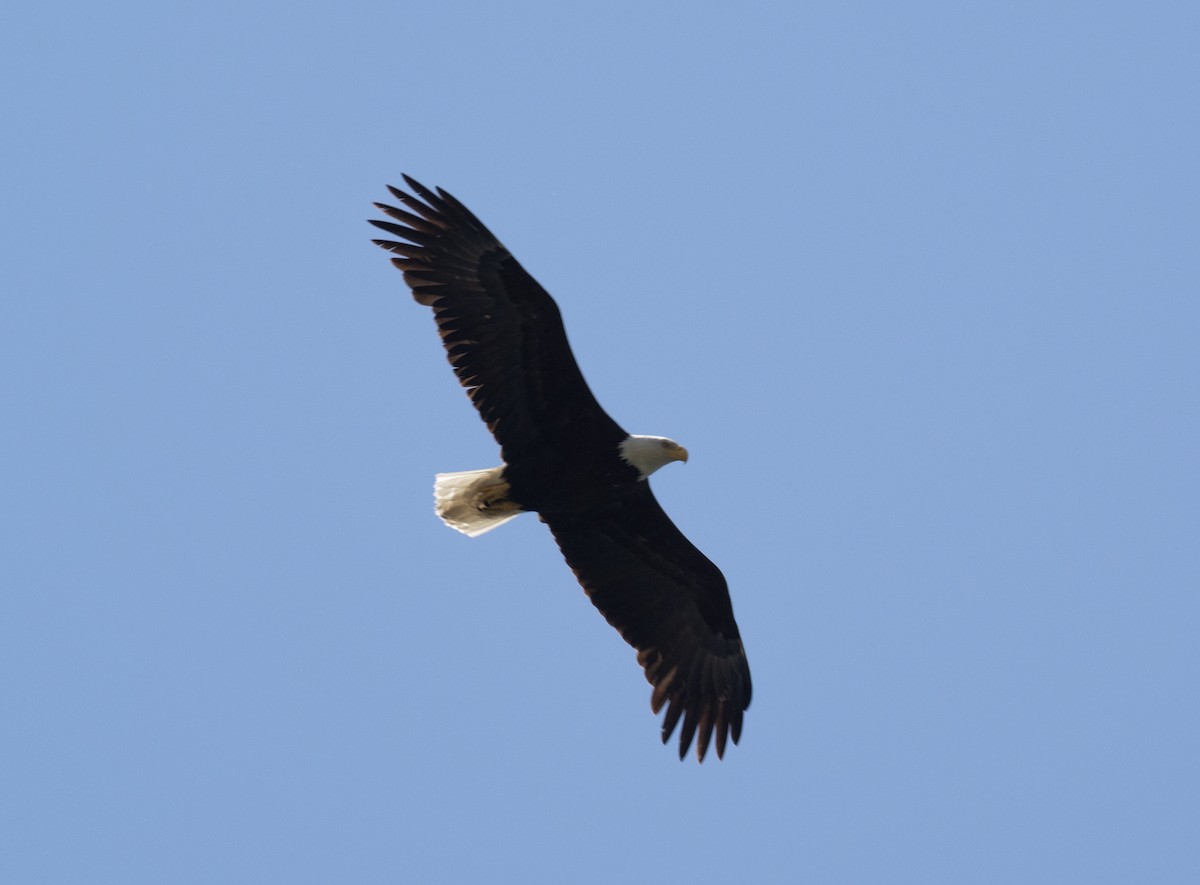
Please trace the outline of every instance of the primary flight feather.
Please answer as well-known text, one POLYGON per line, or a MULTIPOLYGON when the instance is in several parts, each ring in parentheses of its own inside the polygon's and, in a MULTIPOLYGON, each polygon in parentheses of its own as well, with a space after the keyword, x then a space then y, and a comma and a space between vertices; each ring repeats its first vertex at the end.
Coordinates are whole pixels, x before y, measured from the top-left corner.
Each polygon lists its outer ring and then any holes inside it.
POLYGON ((723 573, 684 536, 654 499, 648 476, 671 461, 688 459, 683 447, 667 438, 627 434, 598 404, 576 364, 555 302, 470 211, 443 189, 431 190, 405 175, 411 193, 388 187, 402 207, 374 204, 391 219, 370 222, 398 239, 373 241, 389 251, 418 303, 432 308, 451 366, 501 448, 503 464, 491 469, 439 474, 434 485, 437 514, 448 524, 471 537, 484 533, 523 512, 536 512, 549 527, 566 560, 594 605, 634 649, 652 687, 651 710, 666 710, 661 728, 664 744, 679 725, 679 755, 682 760, 694 739, 701 762, 713 738, 720 758, 730 737, 736 745, 751 696, 750 672, 723 573))

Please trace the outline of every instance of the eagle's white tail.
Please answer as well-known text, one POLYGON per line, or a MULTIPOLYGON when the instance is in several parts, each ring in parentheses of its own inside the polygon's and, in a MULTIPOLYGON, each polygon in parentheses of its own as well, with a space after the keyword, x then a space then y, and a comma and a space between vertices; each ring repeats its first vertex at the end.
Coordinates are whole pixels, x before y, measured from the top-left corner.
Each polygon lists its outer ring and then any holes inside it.
POLYGON ((438 516, 449 526, 471 537, 485 533, 522 513, 516 504, 508 499, 509 487, 502 477, 503 466, 488 469, 437 474, 435 482, 435 509, 438 516))

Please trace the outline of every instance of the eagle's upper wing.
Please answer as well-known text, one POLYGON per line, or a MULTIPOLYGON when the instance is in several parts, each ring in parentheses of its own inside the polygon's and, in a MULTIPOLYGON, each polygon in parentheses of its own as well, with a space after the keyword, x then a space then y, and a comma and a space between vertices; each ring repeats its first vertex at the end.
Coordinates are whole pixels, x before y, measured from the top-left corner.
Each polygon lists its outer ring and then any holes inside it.
POLYGON ((633 647, 653 689, 651 705, 655 714, 666 704, 661 736, 665 744, 682 717, 679 747, 681 759, 697 734, 697 755, 702 761, 715 731, 718 758, 723 755, 728 735, 737 744, 745 711, 751 700, 751 676, 724 577, 718 568, 681 533, 655 499, 647 483, 641 482, 631 494, 619 497, 602 509, 574 514, 542 514, 568 563, 596 607, 633 647))
POLYGON ((392 262, 402 270, 417 302, 432 307, 447 354, 456 374, 500 445, 506 462, 543 445, 566 447, 578 440, 611 441, 614 448, 626 435, 598 404, 583 378, 569 346, 559 310, 551 296, 528 274, 494 235, 459 201, 442 189, 430 190, 406 175, 404 179, 417 196, 389 187, 405 209, 377 203, 377 207, 395 221, 372 220, 372 224, 405 241, 377 240, 373 242, 398 255, 392 262))

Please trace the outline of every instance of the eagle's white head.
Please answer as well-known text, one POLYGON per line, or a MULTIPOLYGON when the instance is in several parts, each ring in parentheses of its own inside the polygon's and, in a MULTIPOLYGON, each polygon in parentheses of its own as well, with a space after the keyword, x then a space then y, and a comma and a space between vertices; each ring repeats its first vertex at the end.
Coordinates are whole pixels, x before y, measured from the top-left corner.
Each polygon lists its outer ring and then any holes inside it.
POLYGON ((658 469, 673 461, 688 461, 688 451, 675 441, 663 437, 635 435, 629 435, 619 446, 620 456, 625 462, 638 469, 641 479, 645 479, 658 469))

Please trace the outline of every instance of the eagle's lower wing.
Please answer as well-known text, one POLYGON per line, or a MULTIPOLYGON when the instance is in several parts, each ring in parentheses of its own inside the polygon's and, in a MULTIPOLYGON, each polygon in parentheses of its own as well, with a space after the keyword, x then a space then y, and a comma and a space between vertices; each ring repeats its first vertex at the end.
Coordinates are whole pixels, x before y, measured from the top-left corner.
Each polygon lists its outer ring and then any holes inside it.
POLYGON ((744 712, 751 700, 751 676, 723 574, 674 525, 643 481, 636 490, 599 510, 570 514, 542 514, 572 570, 596 607, 634 648, 653 688, 651 704, 655 714, 666 704, 661 736, 665 744, 682 717, 679 750, 682 759, 695 736, 701 761, 715 732, 717 756, 722 757, 728 736, 738 743, 744 712))

